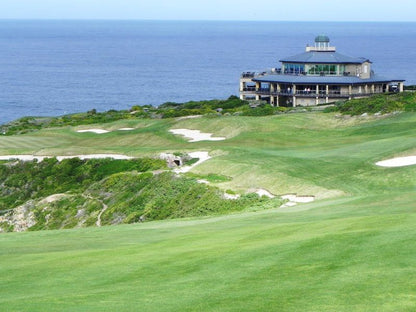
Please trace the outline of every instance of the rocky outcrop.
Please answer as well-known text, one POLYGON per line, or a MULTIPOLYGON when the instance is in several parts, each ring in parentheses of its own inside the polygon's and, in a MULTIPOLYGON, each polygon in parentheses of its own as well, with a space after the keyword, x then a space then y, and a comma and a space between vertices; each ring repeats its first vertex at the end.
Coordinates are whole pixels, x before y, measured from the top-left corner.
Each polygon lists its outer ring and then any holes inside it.
POLYGON ((34 201, 30 201, 16 208, 11 210, 0 216, 0 232, 5 232, 9 231, 20 232, 26 231, 29 228, 36 224, 36 219, 34 214, 32 210, 34 207, 34 201))

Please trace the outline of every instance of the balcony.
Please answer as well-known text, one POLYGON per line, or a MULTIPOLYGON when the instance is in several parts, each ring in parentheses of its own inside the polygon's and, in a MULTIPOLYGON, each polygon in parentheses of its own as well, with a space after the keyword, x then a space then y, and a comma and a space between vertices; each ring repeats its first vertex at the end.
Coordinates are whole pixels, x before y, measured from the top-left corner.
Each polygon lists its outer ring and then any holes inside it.
POLYGON ((376 94, 381 94, 384 92, 377 92, 377 91, 373 93, 369 92, 365 93, 364 92, 360 93, 352 93, 336 91, 329 91, 327 94, 325 90, 320 90, 317 94, 315 90, 311 91, 297 90, 293 95, 293 91, 288 91, 286 90, 278 92, 277 90, 272 92, 270 88, 262 88, 254 91, 259 95, 282 96, 291 96, 296 95, 294 96, 301 97, 318 97, 323 98, 327 97, 334 98, 346 98, 353 97, 370 96, 376 94))
POLYGON ((256 87, 254 86, 246 86, 248 87, 244 87, 241 91, 246 92, 252 92, 256 91, 256 87))
POLYGON ((244 72, 241 74, 241 78, 253 78, 255 77, 255 73, 253 72, 244 72))

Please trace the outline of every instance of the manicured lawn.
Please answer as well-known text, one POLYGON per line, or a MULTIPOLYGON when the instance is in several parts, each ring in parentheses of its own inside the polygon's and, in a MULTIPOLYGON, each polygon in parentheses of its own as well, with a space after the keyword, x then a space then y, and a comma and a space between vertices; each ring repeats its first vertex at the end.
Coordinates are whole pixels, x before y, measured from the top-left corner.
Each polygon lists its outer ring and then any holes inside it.
POLYGON ((416 296, 414 257, 416 250, 414 242, 416 217, 412 193, 404 193, 395 197, 387 196, 368 198, 346 198, 305 205, 298 211, 280 213, 278 209, 220 217, 178 221, 168 221, 124 226, 41 232, 4 234, 0 236, 1 310, 8 311, 195 311, 413 311, 416 307, 416 296))

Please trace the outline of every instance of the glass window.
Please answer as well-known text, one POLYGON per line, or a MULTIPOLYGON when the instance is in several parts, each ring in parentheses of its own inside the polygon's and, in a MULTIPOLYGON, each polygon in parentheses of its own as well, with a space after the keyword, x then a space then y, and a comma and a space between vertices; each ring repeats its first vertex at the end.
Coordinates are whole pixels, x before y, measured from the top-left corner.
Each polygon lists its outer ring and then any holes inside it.
POLYGON ((337 75, 337 65, 331 64, 316 64, 308 66, 308 74, 311 75, 337 75))
POLYGON ((284 65, 284 69, 285 73, 294 74, 303 74, 305 70, 305 65, 303 64, 294 64, 288 63, 284 65))

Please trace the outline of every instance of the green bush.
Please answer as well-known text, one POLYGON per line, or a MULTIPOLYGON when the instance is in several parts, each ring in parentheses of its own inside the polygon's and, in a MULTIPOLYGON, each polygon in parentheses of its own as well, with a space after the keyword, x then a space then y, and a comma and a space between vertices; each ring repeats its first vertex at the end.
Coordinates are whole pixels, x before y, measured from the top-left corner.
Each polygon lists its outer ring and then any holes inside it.
POLYGON ((324 109, 324 112, 334 112, 338 111, 343 114, 356 115, 360 115, 366 113, 371 114, 380 113, 384 114, 393 112, 394 111, 416 111, 416 94, 412 92, 403 92, 405 93, 387 94, 377 95, 369 98, 355 99, 336 104, 336 106, 324 109))
POLYGON ((65 159, 60 162, 55 158, 48 158, 41 162, 34 161, 30 162, 26 162, 20 161, 13 165, 4 164, 0 166, 0 184, 2 187, 0 190, 0 210, 13 208, 31 199, 36 199, 59 193, 84 191, 91 183, 99 181, 106 177, 120 172, 131 171, 137 171, 142 172, 164 168, 167 166, 164 160, 147 158, 126 160, 102 159, 97 159, 81 160, 78 158, 65 159))

